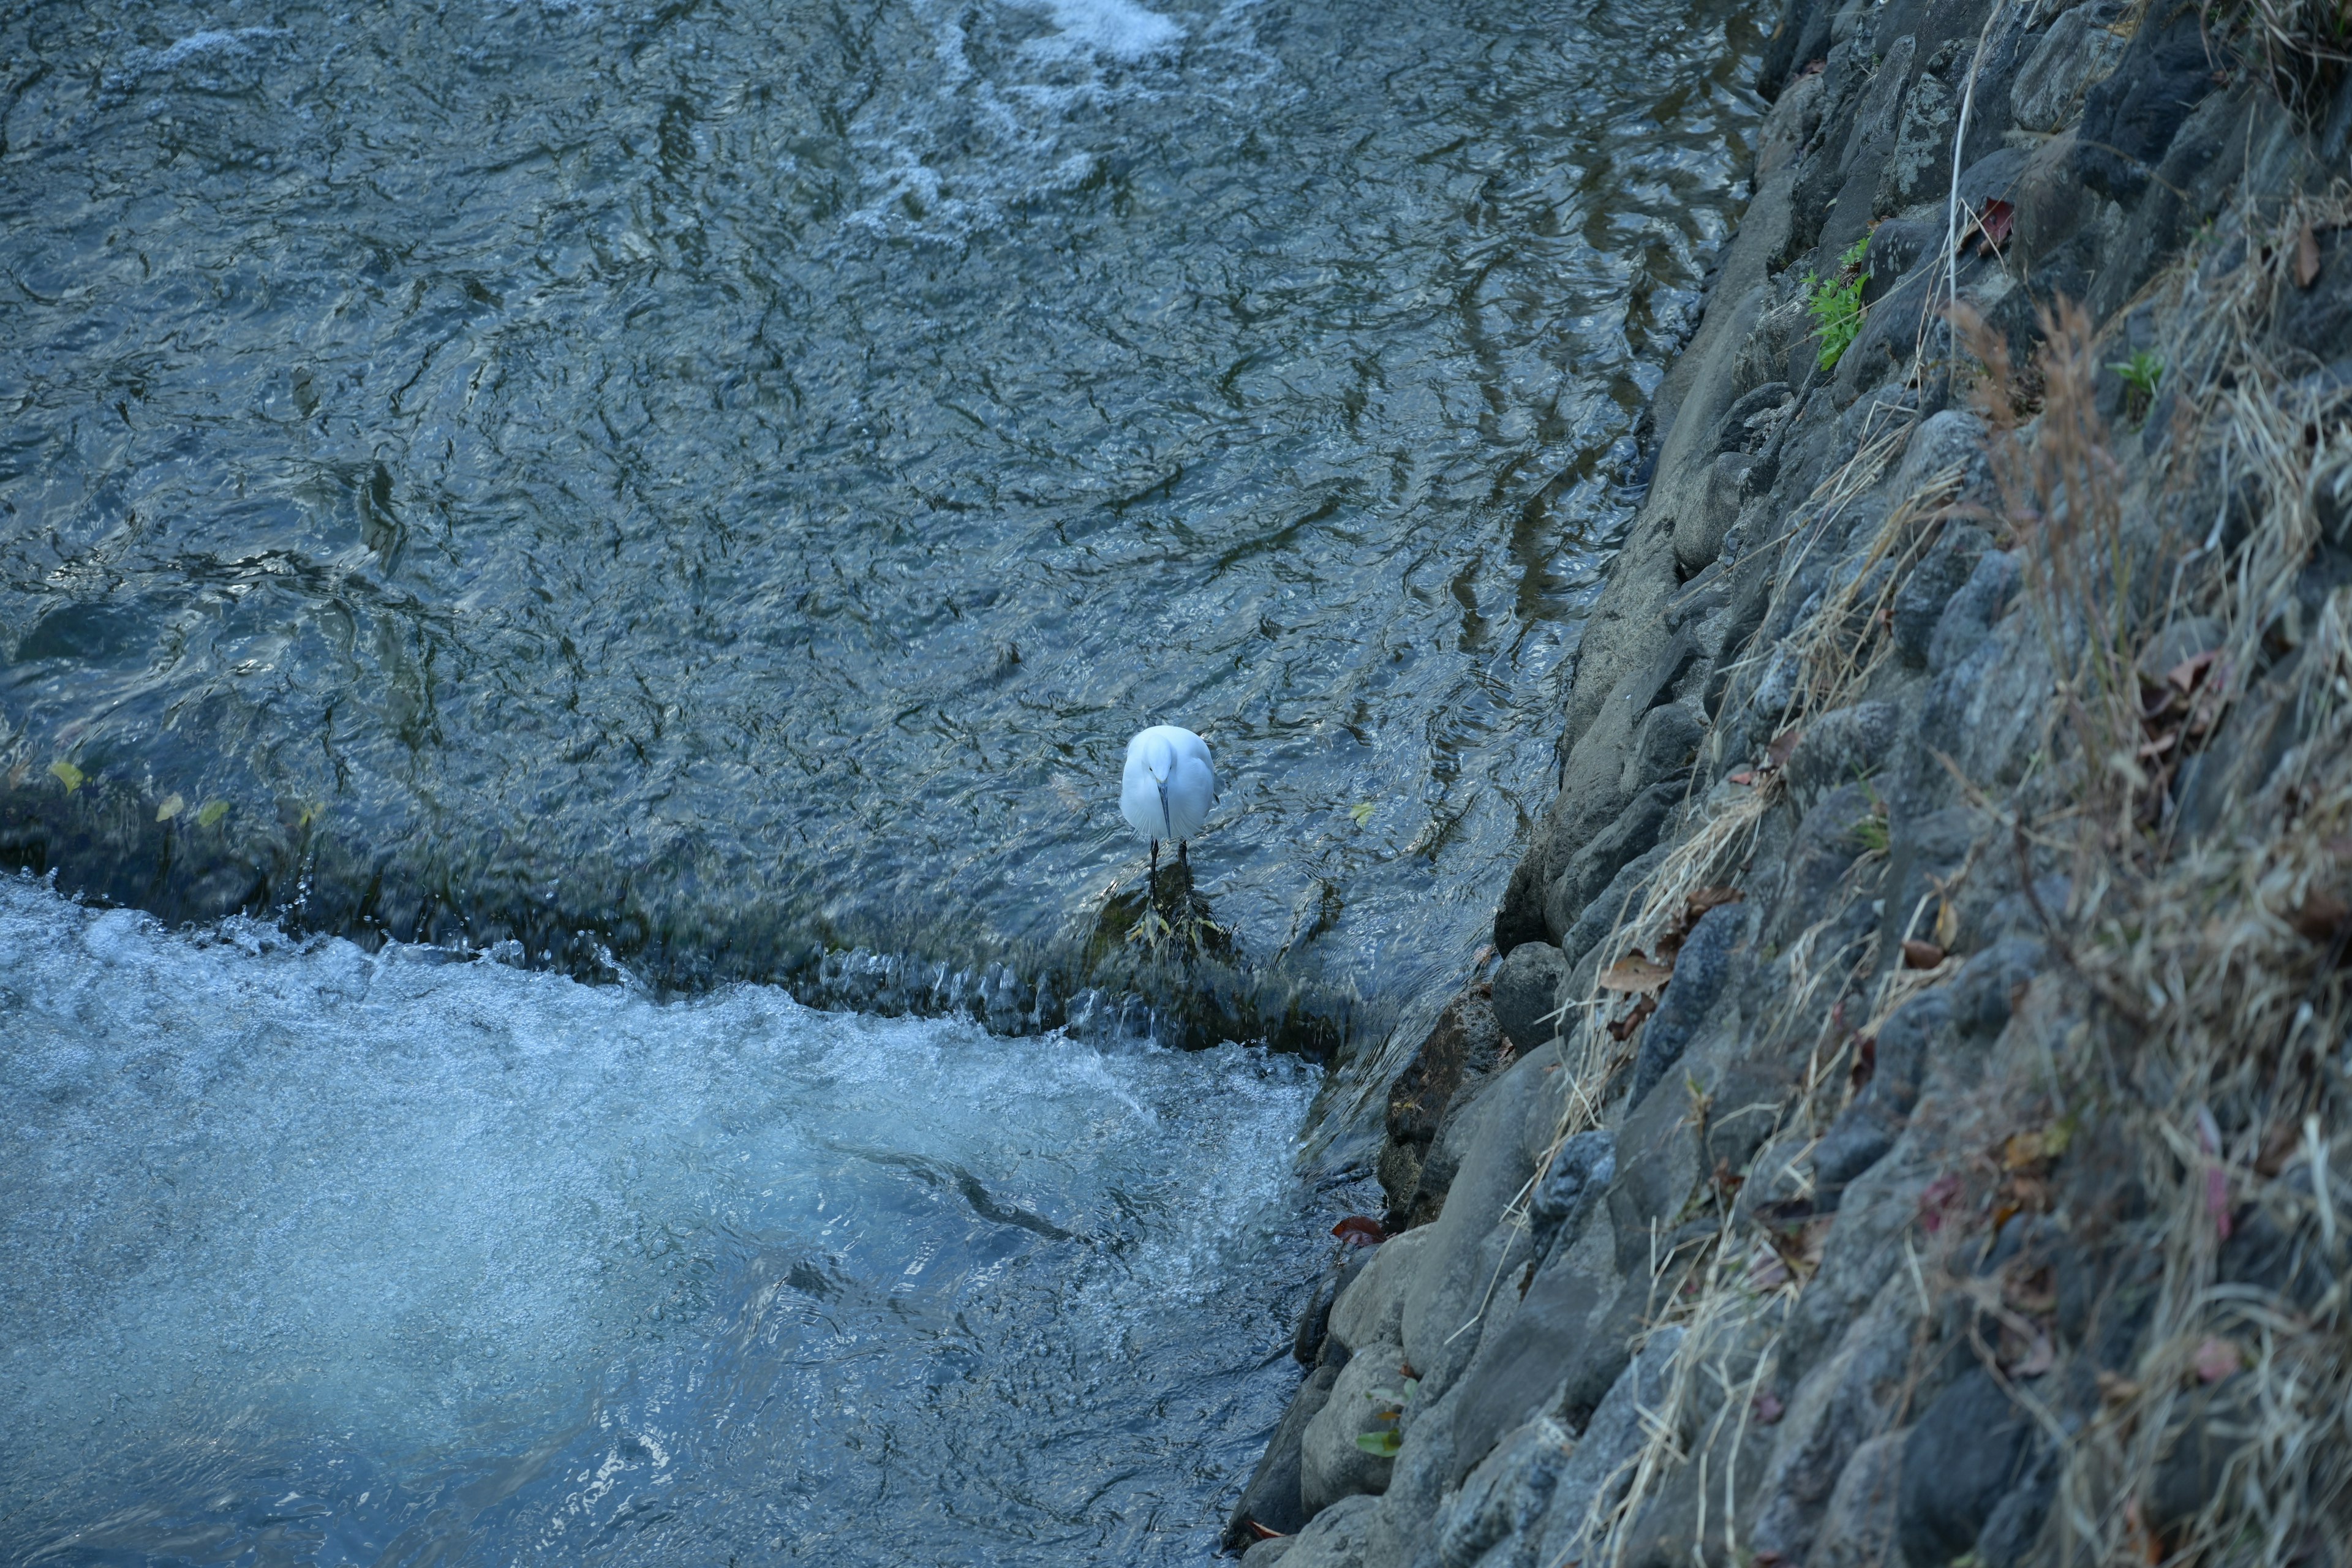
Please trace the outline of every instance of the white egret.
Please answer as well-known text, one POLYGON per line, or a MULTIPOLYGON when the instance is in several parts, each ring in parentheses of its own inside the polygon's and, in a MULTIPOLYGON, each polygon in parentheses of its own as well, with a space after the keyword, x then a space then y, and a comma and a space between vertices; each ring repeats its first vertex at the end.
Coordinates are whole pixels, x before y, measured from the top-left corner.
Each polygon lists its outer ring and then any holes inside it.
POLYGON ((1121 808, 1127 822, 1150 844, 1152 889, 1156 892, 1157 858, 1161 839, 1177 842, 1180 863, 1186 863, 1186 840, 1202 826, 1218 795, 1218 783, 1207 747, 1200 736, 1184 728, 1165 724, 1150 726, 1136 734, 1129 743, 1122 782, 1121 808))

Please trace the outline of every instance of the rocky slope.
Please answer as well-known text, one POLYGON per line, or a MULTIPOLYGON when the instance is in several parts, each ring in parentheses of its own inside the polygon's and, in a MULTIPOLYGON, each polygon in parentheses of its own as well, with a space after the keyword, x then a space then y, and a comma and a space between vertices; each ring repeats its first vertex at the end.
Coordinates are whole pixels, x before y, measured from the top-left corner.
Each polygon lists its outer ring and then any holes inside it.
POLYGON ((1497 912, 1498 969, 1454 1002, 1389 1099, 1387 1241, 1344 1254, 1299 1328, 1306 1378, 1232 1521, 1250 1568, 1553 1568, 1571 1563, 2003 1568, 2021 1559, 2341 1561, 2347 1545, 2340 1152, 2352 901, 2352 206, 2336 185, 2352 125, 2331 33, 2292 9, 1941 0, 1791 0, 1766 51, 1753 203, 1715 279, 1706 320, 1657 399, 1654 482, 1584 640, 1566 713, 1559 790, 1497 912))

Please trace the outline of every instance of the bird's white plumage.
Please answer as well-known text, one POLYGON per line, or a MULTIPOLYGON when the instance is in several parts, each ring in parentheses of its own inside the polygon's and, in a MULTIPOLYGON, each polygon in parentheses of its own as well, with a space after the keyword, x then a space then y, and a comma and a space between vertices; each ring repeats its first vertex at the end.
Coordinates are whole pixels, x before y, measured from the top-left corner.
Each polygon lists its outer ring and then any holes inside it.
POLYGON ((1200 829, 1218 795, 1218 783, 1207 747, 1199 735, 1175 725, 1154 725, 1137 733, 1129 744, 1122 782, 1121 808, 1127 822, 1146 840, 1184 842, 1200 829))

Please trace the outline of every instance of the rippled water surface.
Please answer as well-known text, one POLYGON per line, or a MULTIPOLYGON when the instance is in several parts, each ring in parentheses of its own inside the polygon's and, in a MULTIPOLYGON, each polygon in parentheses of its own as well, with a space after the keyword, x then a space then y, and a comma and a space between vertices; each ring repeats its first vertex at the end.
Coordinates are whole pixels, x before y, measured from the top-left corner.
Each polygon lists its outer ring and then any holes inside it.
POLYGON ((8 854, 175 919, 281 905, 326 930, 611 950, 652 976, 791 974, 827 943, 976 962, 1062 943, 1142 861, 1115 812, 1119 747, 1139 723, 1171 719, 1207 733, 1231 786, 1197 857, 1201 883, 1248 959, 1382 1004, 1460 968, 1548 784, 1562 670, 1624 500, 1638 411, 1694 306, 1700 259, 1727 226, 1748 104, 1729 86, 1746 26, 1730 4, 1049 0, 581 4, 72 4, 0 22, 6 79, 0 158, 0 692, 8 854))
POLYGON ((1179 977, 1192 997, 1272 997, 1372 1038, 1459 978, 1549 781, 1565 668, 1638 476, 1637 424, 1738 197, 1740 7, 1608 0, 988 0, 121 4, 71 0, 0 16, 0 857, 56 879, 0 885, 0 1560, 94 1563, 1197 1563, 1289 1389, 1288 1322, 1349 1190, 1317 1195, 1294 1171, 1311 1070, 1263 1050, 1162 1051, 1116 1027, 1018 1037, 1074 997, 1117 965, 1143 858, 1115 811, 1125 736, 1161 719, 1207 734, 1228 787, 1191 859, 1237 963, 1179 977), (925 974, 992 1026, 808 1011, 767 981, 894 1011, 925 974))
POLYGON ((0 890, 0 1562, 48 1563, 904 1564, 1201 1563, 1213 1547, 1220 1504, 1287 1395, 1288 1306, 1328 1245, 1290 1165, 1314 1074, 1296 1059, 1231 1046, 1205 1053, 992 1037, 969 1023, 810 1012, 779 991, 745 985, 680 1004, 400 946, 372 955, 339 939, 297 947, 258 924, 173 937, 133 911, 92 912, 12 878, 0 890))

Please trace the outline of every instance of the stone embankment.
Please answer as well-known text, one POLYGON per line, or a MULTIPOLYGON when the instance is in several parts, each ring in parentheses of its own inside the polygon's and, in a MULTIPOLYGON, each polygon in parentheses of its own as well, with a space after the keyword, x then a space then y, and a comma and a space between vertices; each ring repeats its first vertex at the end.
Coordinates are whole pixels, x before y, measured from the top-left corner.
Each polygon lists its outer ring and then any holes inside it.
POLYGON ((1753 201, 1714 279, 1706 319, 1656 400, 1654 483, 1585 636, 1567 706, 1559 790, 1496 915, 1497 970, 1454 1001, 1389 1098, 1384 1243, 1346 1252, 1298 1327, 1304 1381, 1231 1523, 1249 1568, 2006 1566, 2025 1559, 2344 1561, 2347 1352, 2343 1296, 2344 964, 2352 925, 2352 209, 2342 186, 2352 106, 2322 16, 2109 0, 1791 0, 1764 54, 1753 201))

